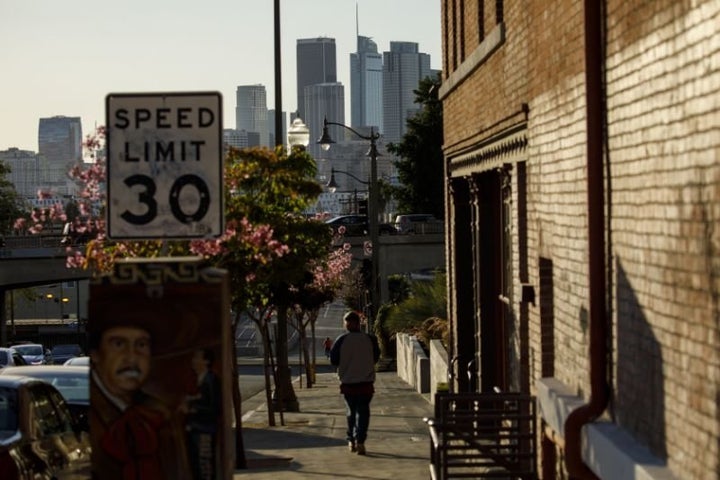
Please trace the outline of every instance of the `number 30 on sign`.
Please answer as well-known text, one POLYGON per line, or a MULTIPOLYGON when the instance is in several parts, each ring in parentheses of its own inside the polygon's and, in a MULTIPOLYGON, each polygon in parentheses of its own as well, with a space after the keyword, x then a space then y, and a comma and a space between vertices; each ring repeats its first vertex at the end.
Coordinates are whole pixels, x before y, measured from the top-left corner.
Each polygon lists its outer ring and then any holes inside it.
POLYGON ((222 187, 223 170, 222 115, 222 98, 218 92, 189 92, 185 93, 111 94, 106 97, 108 201, 107 210, 108 236, 112 239, 172 239, 217 237, 222 234, 224 217, 222 187))

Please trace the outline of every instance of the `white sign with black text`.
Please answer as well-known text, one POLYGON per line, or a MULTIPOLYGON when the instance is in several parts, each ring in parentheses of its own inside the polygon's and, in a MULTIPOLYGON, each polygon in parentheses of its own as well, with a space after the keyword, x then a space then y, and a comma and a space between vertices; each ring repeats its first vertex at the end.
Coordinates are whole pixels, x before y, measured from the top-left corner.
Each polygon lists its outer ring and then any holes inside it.
POLYGON ((109 94, 106 98, 107 158, 107 230, 110 239, 183 239, 216 237, 222 235, 224 226, 223 197, 223 183, 222 98, 219 92, 188 92, 180 93, 109 94))

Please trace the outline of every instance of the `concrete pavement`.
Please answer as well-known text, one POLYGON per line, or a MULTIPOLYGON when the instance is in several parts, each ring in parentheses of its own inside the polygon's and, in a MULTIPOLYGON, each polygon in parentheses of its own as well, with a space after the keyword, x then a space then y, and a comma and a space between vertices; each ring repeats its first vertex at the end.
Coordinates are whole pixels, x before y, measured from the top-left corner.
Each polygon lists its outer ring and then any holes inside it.
POLYGON ((417 393, 393 372, 378 372, 375 387, 376 392, 371 405, 370 429, 366 443, 367 456, 360 456, 349 452, 345 438, 346 427, 344 402, 340 394, 336 376, 326 367, 319 366, 315 385, 311 388, 300 388, 297 381, 294 386, 300 407, 300 413, 284 412, 284 426, 280 426, 279 414, 275 414, 277 427, 269 427, 264 392, 244 402, 244 442, 249 469, 235 471, 233 479, 271 480, 284 479, 388 479, 400 476, 406 479, 418 479, 429 478, 429 435, 422 418, 432 416, 433 408, 427 396, 417 393))

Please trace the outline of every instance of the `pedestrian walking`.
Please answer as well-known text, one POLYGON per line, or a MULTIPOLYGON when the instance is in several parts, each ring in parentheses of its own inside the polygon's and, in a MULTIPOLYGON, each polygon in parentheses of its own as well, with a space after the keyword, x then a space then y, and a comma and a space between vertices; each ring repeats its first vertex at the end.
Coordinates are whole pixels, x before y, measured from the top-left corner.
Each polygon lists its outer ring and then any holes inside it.
POLYGON ((340 383, 340 392, 344 397, 346 405, 347 429, 346 435, 349 451, 362 455, 366 454, 365 443, 368 432, 370 417, 370 405, 374 392, 375 366, 380 356, 379 346, 376 338, 361 331, 360 326, 360 316, 357 312, 351 311, 344 315, 344 325, 347 332, 339 336, 332 345, 330 356, 331 364, 337 367, 337 372, 340 383))
POLYGON ((326 337, 326 338, 323 343, 325 354, 328 359, 330 358, 330 354, 333 343, 330 337, 326 337))

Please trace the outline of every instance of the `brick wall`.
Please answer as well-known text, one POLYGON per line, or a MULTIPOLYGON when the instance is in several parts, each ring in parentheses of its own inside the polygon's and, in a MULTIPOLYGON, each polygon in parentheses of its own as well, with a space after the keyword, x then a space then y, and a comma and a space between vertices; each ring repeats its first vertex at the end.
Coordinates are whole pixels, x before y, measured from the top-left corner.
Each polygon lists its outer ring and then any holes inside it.
POLYGON ((617 422, 631 431, 686 478, 717 478, 720 430, 718 402, 720 395, 720 309, 719 305, 720 245, 720 103, 720 42, 718 34, 720 3, 700 1, 694 10, 688 2, 630 2, 615 0, 608 2, 608 101, 613 200, 611 214, 614 275, 614 359, 615 369, 614 412, 617 422))
MULTIPOLYGON (((508 126, 503 121, 520 109, 521 104, 527 100, 527 87, 528 77, 524 71, 524 67, 528 53, 526 44, 527 33, 523 28, 523 9, 518 7, 505 12, 507 29, 515 33, 508 35, 508 41, 464 81, 459 90, 472 94, 461 93, 447 97, 444 101, 445 135, 444 140, 446 151, 449 155, 471 145, 480 138, 508 126), (503 81, 498 81, 496 75, 500 71, 503 81)), ((463 3, 464 19, 462 23, 466 40, 454 42, 459 47, 465 45, 466 56, 470 55, 479 43, 479 33, 476 2, 449 1, 448 10, 453 12, 453 6, 459 12, 463 3)), ((495 21, 495 2, 484 1, 485 22, 485 36, 498 27, 495 21)), ((451 34, 461 29, 450 25, 448 30, 451 34)), ((443 72, 444 78, 453 72, 443 72)), ((452 40, 448 40, 452 47, 452 40)))
MULTIPOLYGON (((607 416, 664 459, 679 478, 716 479, 720 466, 720 268, 720 134, 720 3, 715 0, 684 1, 607 0, 607 25, 608 191, 609 289, 612 324, 612 402, 607 416)), ((530 382, 550 373, 587 398, 589 391, 587 330, 588 304, 585 91, 582 1, 570 0, 528 2, 504 0, 503 5, 505 37, 501 45, 443 98, 445 125, 445 154, 450 158, 471 148, 506 127, 505 121, 523 102, 528 104, 526 255, 513 254, 515 259, 526 258, 528 280, 539 292, 536 305, 523 312, 518 306, 515 319, 528 317, 530 382)), ((465 12, 462 41, 445 40, 472 56, 478 21, 468 15, 481 2, 486 36, 494 27, 494 1, 475 2, 444 0, 443 11, 465 12)), ((520 270, 516 265, 514 284, 519 299, 520 270)), ((461 31, 457 22, 445 27, 450 35, 461 31)), ((520 238, 514 238, 513 249, 522 248, 520 238)), ((444 79, 453 79, 453 71, 445 71, 444 79)))
MULTIPOLYGON (((576 75, 530 102, 531 119, 529 127, 528 208, 529 224, 533 226, 534 237, 529 239, 529 258, 548 258, 553 263, 553 297, 555 377, 585 393, 589 393, 587 327, 588 270, 587 265, 587 206, 585 166, 584 78, 576 75)), ((539 285, 540 265, 531 269, 532 283, 539 285)), ((540 312, 537 308, 532 314, 533 322, 540 322, 540 312)))

